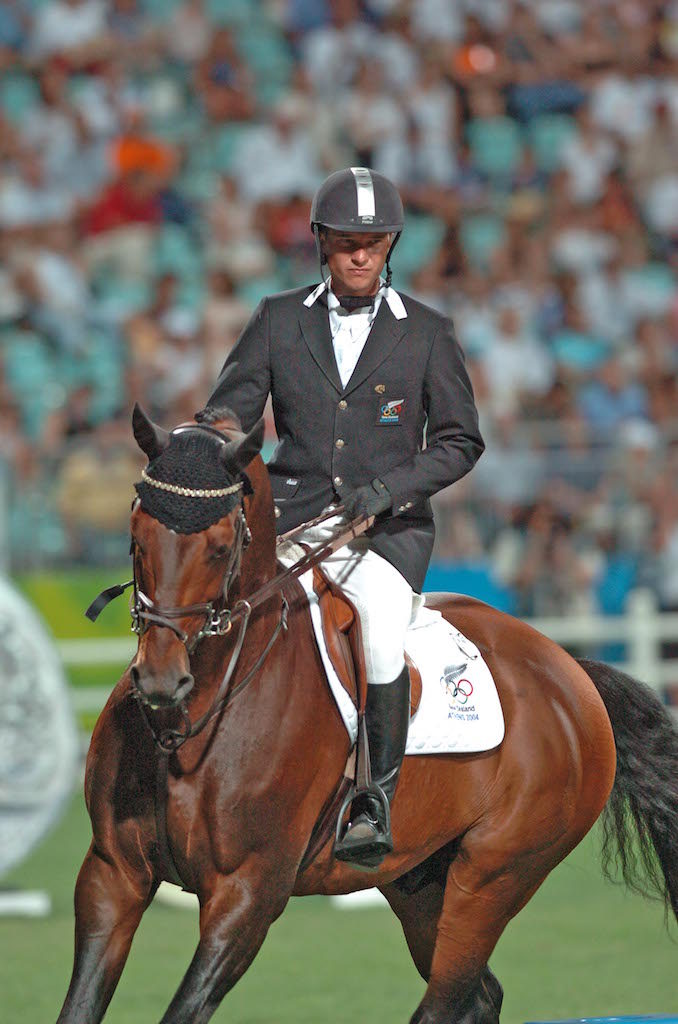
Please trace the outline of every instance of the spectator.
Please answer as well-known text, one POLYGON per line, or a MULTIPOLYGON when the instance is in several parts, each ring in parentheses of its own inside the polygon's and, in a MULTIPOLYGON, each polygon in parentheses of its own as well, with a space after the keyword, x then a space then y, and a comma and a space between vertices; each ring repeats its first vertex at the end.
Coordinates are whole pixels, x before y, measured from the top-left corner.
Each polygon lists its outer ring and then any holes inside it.
POLYGON ((398 170, 399 157, 405 138, 407 122, 400 105, 385 85, 383 71, 379 61, 365 60, 359 65, 354 85, 347 93, 342 104, 343 112, 343 125, 360 164, 373 167, 389 177, 399 177, 398 170))
POLYGON ((612 139, 602 133, 592 119, 588 106, 583 104, 577 114, 577 132, 563 144, 560 156, 562 165, 569 173, 570 192, 572 199, 577 203, 585 204, 595 202, 601 198, 606 178, 618 160, 618 150, 612 139))
POLYGON ((105 4, 99 0, 50 0, 47 4, 39 8, 35 18, 30 46, 33 57, 40 59, 57 54, 65 58, 71 67, 82 67, 107 49, 108 39, 105 4))
POLYGON ((375 34, 373 28, 361 18, 357 0, 330 0, 331 22, 308 32, 301 46, 302 62, 314 89, 324 97, 331 97, 337 90, 347 86, 353 81, 359 64, 364 59, 368 61, 375 50, 375 34))
POLYGON ((187 67, 200 62, 204 59, 209 49, 212 29, 206 9, 204 0, 186 0, 171 10, 164 36, 164 43, 170 56, 187 67))
POLYGON ((491 335, 483 357, 484 371, 488 382, 492 414, 497 418, 509 414, 515 415, 521 404, 531 395, 539 396, 547 392, 553 380, 553 370, 549 356, 539 342, 526 328, 520 313, 515 306, 508 304, 499 310, 494 331, 491 335))
POLYGON ((251 77, 238 52, 237 45, 229 28, 221 27, 212 32, 207 51, 196 67, 195 84, 196 91, 201 98, 208 117, 215 122, 221 122, 246 119, 252 116, 254 109, 254 102, 251 92, 251 77))
POLYGON ((648 413, 647 395, 641 385, 632 381, 630 375, 618 356, 613 356, 601 365, 592 379, 586 382, 581 389, 579 404, 581 412, 598 438, 612 440, 619 429, 630 420, 645 418, 648 413))
POLYGON ((245 136, 236 150, 233 161, 233 171, 240 192, 246 199, 256 203, 266 200, 283 200, 298 194, 311 196, 320 180, 321 174, 310 133, 301 120, 301 107, 296 101, 283 98, 275 105, 271 122, 253 130, 245 136))

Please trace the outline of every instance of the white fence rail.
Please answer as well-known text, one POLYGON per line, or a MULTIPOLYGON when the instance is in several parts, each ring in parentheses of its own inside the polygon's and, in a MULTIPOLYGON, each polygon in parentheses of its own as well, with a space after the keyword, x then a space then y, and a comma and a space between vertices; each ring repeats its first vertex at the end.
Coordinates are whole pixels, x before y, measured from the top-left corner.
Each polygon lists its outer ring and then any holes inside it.
MULTIPOLYGON (((532 626, 566 648, 576 648, 596 654, 596 649, 610 644, 625 644, 626 658, 618 666, 658 690, 678 681, 678 660, 661 660, 661 645, 665 642, 678 642, 678 613, 660 613, 655 598, 650 590, 639 589, 630 594, 627 613, 619 616, 584 615, 563 618, 553 617, 529 620, 532 626)), ((135 651, 136 639, 131 636, 127 638, 72 640, 63 640, 57 644, 65 665, 74 666, 111 664, 119 666, 129 661, 135 651)), ((78 687, 72 689, 74 708, 80 712, 98 712, 103 706, 110 690, 104 687, 78 687)))

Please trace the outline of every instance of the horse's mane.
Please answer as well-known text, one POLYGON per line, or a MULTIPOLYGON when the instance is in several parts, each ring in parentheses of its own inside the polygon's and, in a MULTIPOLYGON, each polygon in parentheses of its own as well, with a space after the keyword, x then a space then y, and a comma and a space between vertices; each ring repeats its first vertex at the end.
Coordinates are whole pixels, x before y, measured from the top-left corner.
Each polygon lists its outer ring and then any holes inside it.
POLYGON ((214 406, 209 404, 194 414, 194 418, 196 422, 204 425, 211 426, 219 422, 226 422, 235 429, 242 432, 242 427, 240 419, 234 411, 227 406, 214 406))

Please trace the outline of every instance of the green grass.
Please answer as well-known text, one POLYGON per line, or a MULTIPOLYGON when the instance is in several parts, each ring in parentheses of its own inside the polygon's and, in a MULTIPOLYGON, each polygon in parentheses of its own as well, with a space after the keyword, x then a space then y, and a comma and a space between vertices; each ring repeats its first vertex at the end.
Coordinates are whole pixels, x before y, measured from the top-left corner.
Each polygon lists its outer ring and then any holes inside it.
MULTIPOLYGON (((678 1007, 678 947, 664 932, 662 909, 601 881, 593 840, 587 840, 551 877, 506 932, 491 962, 506 991, 502 1024, 577 1016, 675 1012, 678 1007)), ((411 962, 397 921, 388 909, 336 910, 323 898, 293 899, 245 977, 227 997, 213 1020, 233 1024, 406 1024, 425 988, 411 962), (363 1009, 358 1018, 352 1007, 359 991, 363 1009)), ((88 825, 81 797, 76 798, 58 829, 8 881, 27 886, 49 888, 55 909, 50 919, 29 921, 0 920, 0 1018, 4 1024, 40 1024, 55 1021, 70 976, 72 948, 72 892, 77 870, 88 843, 88 825)), ((144 918, 106 1020, 112 1024, 149 1024, 159 1020, 190 960, 198 936, 194 914, 154 905, 144 918)))

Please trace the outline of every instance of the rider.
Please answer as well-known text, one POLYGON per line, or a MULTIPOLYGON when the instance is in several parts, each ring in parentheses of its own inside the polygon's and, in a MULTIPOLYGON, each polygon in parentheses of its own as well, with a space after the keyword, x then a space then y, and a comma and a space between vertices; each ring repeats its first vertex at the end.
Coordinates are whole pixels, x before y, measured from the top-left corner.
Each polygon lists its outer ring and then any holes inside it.
MULTIPOLYGON (((301 525, 332 504, 343 503, 346 519, 376 515, 376 525, 323 562, 324 571, 350 596, 360 615, 368 681, 366 721, 373 778, 392 801, 406 744, 409 713, 409 680, 403 652, 405 635, 412 615, 413 593, 421 591, 435 537, 429 497, 467 474, 484 450, 471 386, 450 319, 392 288, 389 260, 403 228, 403 206, 396 188, 387 178, 367 168, 353 167, 332 173, 318 189, 311 206, 311 224, 320 256, 322 283, 264 297, 229 355, 204 413, 229 406, 248 431, 261 415, 270 392, 279 442, 269 465, 279 534, 301 525)), ((385 809, 377 798, 354 799, 348 826, 334 852, 339 859, 375 867, 393 847, 385 809)), ((312 541, 323 540, 337 519, 301 537, 312 541)))

